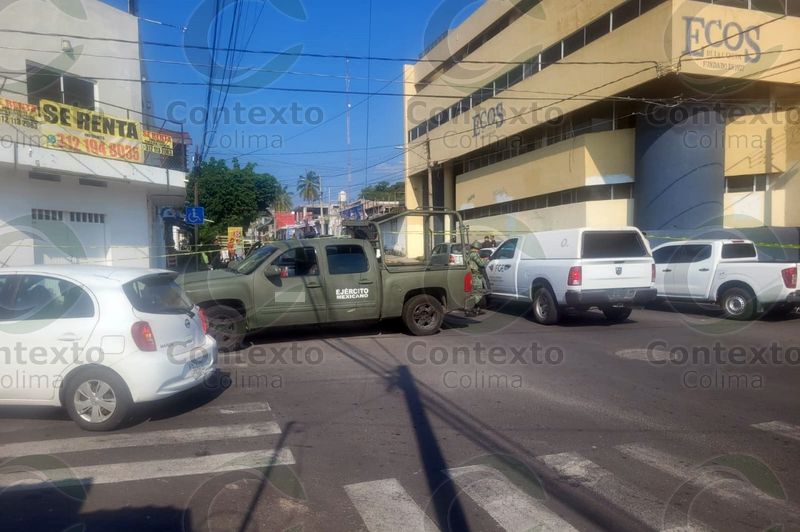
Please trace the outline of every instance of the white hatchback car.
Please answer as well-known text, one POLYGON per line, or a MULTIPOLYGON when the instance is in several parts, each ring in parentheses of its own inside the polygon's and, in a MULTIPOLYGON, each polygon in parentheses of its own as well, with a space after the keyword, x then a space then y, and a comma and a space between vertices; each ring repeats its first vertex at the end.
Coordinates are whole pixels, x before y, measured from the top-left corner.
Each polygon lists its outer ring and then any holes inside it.
POLYGON ((87 430, 113 430, 127 417, 133 404, 158 400, 201 384, 216 370, 217 342, 207 334, 207 322, 202 310, 193 305, 174 281, 176 273, 162 270, 132 269, 80 266, 38 266, 0 269, 0 405, 62 405, 78 425, 87 430))

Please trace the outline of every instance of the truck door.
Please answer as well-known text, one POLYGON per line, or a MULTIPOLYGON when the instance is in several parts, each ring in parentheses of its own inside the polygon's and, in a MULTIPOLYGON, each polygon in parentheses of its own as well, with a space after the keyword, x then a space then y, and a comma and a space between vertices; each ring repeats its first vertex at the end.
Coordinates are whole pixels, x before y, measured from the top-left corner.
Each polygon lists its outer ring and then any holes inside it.
POLYGON ((516 283, 514 261, 518 244, 518 239, 514 238, 506 241, 495 251, 492 262, 487 266, 486 272, 490 281, 492 293, 503 296, 512 297, 516 297, 516 283))
POLYGON ((671 262, 679 246, 669 245, 654 251, 653 255, 656 266, 656 279, 655 286, 659 296, 664 296, 668 295, 667 288, 667 280, 670 276, 672 272, 671 262))
POLYGON ((316 248, 299 246, 291 249, 278 256, 269 266, 274 266, 280 269, 280 274, 267 276, 264 272, 254 275, 254 302, 258 309, 256 316, 256 327, 265 327, 325 323, 328 317, 325 295, 322 284, 316 248))
POLYGON ((325 279, 325 290, 328 303, 329 317, 330 322, 372 320, 379 318, 379 306, 380 277, 375 260, 368 258, 367 253, 375 253, 371 248, 366 249, 360 244, 343 244, 328 245, 324 247, 326 266, 325 279))
POLYGON ((688 298, 706 298, 705 292, 708 285, 702 283, 710 282, 710 278, 713 274, 712 269, 712 245, 685 244, 677 246, 668 267, 670 271, 666 278, 666 291, 670 296, 688 298))
POLYGON ((696 246, 699 248, 691 258, 687 274, 688 295, 693 298, 698 299, 704 299, 708 297, 709 288, 714 274, 712 251, 712 245, 696 246))

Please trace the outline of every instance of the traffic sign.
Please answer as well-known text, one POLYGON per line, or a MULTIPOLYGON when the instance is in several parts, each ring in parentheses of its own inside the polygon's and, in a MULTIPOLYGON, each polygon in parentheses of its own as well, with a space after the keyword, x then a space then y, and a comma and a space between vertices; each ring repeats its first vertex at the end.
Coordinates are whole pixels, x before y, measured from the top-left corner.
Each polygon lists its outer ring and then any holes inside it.
POLYGON ((190 207, 186 209, 185 220, 187 224, 194 225, 201 225, 205 223, 205 214, 204 207, 190 207))

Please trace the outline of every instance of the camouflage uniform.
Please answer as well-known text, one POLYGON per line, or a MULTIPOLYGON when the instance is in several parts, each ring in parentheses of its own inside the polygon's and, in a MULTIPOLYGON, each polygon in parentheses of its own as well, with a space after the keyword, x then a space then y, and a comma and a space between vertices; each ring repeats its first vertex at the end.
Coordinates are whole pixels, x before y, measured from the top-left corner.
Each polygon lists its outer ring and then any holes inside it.
POLYGON ((465 306, 465 315, 472 316, 479 314, 480 303, 488 293, 487 284, 485 280, 485 264, 478 252, 481 243, 475 242, 472 246, 467 257, 467 266, 472 275, 472 291, 467 298, 465 306))

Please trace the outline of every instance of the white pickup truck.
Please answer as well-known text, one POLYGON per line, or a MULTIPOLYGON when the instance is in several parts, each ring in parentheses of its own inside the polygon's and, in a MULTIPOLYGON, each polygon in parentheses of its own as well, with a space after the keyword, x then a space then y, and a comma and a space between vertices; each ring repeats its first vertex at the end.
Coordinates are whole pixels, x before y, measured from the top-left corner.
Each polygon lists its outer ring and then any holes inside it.
POLYGON ((759 261, 757 249, 753 242, 745 240, 694 240, 664 244, 654 249, 654 257, 657 265, 656 286, 659 298, 718 304, 730 320, 751 320, 760 312, 769 311, 789 313, 800 304, 800 294, 797 290, 797 263, 759 261))
POLYGON ((618 229, 574 229, 532 233, 505 241, 494 253, 486 271, 490 282, 493 299, 528 301, 532 304, 534 321, 548 325, 558 322, 564 308, 588 309, 594 307, 599 307, 610 321, 624 321, 630 316, 633 306, 642 306, 655 298, 655 265, 648 245, 639 229, 629 227, 618 229))

